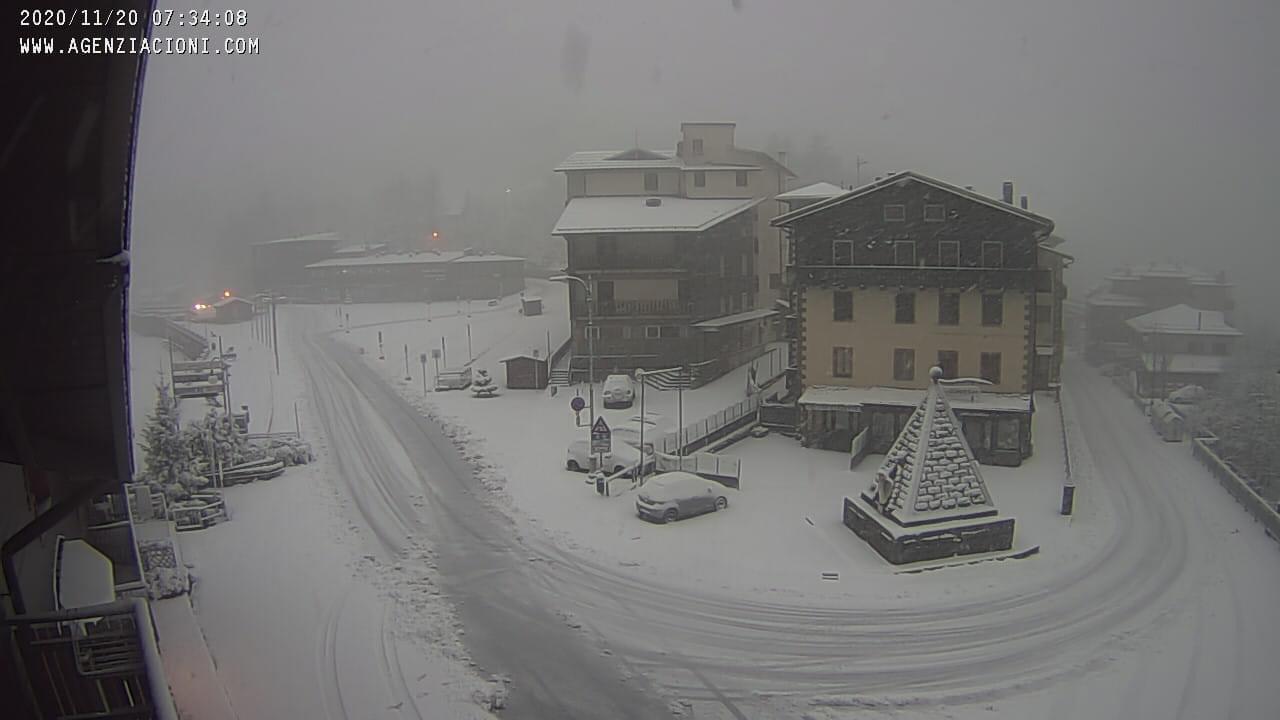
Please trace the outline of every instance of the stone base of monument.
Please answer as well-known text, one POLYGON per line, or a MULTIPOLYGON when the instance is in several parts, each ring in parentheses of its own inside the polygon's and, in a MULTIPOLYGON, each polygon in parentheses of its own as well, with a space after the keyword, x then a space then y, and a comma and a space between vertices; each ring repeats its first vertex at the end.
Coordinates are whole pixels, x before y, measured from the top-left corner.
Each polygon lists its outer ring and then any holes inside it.
POLYGON ((1008 550, 1013 546, 1014 518, 1001 516, 993 510, 977 513, 970 517, 958 517, 936 522, 926 522, 905 526, 883 515, 862 497, 844 499, 843 523, 870 545, 889 562, 896 565, 974 554, 1008 550))

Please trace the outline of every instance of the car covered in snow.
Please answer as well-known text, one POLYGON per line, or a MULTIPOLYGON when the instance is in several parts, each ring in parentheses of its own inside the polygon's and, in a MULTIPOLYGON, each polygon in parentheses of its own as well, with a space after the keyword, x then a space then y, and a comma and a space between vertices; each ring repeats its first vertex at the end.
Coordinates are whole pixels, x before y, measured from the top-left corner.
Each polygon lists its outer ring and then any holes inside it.
POLYGON ((688 472, 676 471, 660 474, 646 481, 637 494, 636 506, 637 514, 644 519, 670 523, 676 520, 726 509, 728 505, 728 489, 723 485, 688 472))
MULTIPOLYGON (((609 474, 620 472, 639 463, 641 452, 627 443, 613 442, 611 452, 604 454, 602 469, 609 474)), ((566 452, 566 469, 577 472, 585 472, 593 469, 594 454, 590 452, 590 442, 586 440, 576 440, 570 443, 566 452)), ((648 465, 652 466, 654 457, 650 456, 648 465)))
POLYGON ((603 403, 605 408, 627 408, 632 406, 635 398, 635 391, 631 378, 624 374, 610 374, 604 381, 602 391, 603 403))

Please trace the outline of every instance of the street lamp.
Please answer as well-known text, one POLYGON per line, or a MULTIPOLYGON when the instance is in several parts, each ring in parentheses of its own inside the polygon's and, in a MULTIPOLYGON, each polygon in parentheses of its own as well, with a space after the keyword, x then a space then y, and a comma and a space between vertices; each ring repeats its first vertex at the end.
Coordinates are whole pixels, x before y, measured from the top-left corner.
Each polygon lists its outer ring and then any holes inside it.
POLYGON ((594 387, 594 366, 593 321, 594 317, 593 310, 593 296, 590 283, 579 276, 565 274, 553 276, 549 280, 559 282, 576 282, 582 285, 585 291, 585 296, 587 307, 587 321, 586 332, 588 345, 589 365, 589 406, 590 426, 594 426, 595 420, 594 387))

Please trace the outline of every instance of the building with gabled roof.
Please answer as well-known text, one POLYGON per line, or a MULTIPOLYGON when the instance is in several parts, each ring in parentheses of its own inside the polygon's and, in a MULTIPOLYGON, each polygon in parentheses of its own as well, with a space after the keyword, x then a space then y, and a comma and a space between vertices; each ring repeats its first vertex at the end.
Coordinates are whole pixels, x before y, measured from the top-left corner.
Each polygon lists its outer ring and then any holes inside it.
POLYGON ((873 485, 854 498, 844 499, 844 523, 891 563, 898 564, 1009 549, 1013 543, 1014 519, 1000 516, 957 417, 941 387, 942 369, 931 367, 929 388, 890 448, 875 477, 873 485))
POLYGON ((1006 200, 999 200, 914 172, 903 172, 800 207, 772 220, 789 233, 788 280, 794 324, 791 356, 796 365, 800 432, 806 446, 849 452, 859 437, 866 453, 884 453, 900 433, 916 402, 894 398, 887 390, 921 390, 929 385, 924 369, 938 365, 947 377, 982 377, 992 385, 960 415, 973 452, 985 464, 1018 465, 1031 454, 1032 392, 1052 388, 1059 378, 1063 349, 1061 338, 1064 268, 1071 257, 1050 245, 1055 223, 1012 202, 1012 186, 1006 187, 1006 200))
POLYGON ((1173 390, 1188 385, 1212 387, 1227 369, 1235 344, 1243 333, 1228 323, 1223 312, 1214 310, 1201 310, 1182 303, 1128 319, 1125 324, 1131 332, 1130 345, 1136 355, 1134 371, 1135 390, 1143 397, 1163 397, 1173 390))

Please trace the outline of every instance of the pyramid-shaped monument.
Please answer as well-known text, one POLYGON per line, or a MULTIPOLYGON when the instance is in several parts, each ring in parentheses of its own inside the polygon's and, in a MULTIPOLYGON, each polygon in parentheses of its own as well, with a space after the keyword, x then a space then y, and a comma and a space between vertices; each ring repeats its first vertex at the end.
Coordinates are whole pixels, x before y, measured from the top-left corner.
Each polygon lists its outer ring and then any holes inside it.
POLYGON ((931 368, 931 382, 926 393, 886 455, 871 486, 856 498, 845 498, 844 523, 893 564, 1010 549, 1013 541, 1014 519, 1000 516, 983 479, 981 471, 963 434, 962 426, 947 400, 941 384, 941 369, 931 368))

